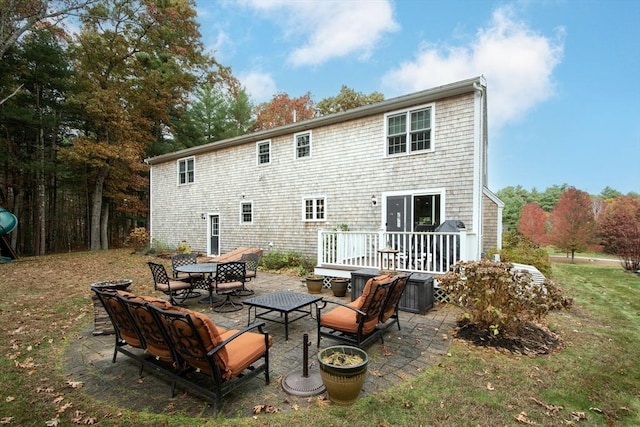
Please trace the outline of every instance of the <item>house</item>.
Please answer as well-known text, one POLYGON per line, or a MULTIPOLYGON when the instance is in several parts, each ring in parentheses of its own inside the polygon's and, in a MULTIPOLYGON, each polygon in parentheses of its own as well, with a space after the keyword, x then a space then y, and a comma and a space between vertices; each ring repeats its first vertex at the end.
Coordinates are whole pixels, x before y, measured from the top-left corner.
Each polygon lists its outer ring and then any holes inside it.
POLYGON ((213 256, 240 247, 257 247, 265 250, 294 251, 317 258, 317 273, 345 277, 352 270, 367 267, 393 267, 419 271, 443 271, 454 261, 478 259, 489 249, 500 247, 503 203, 487 188, 488 156, 486 81, 481 76, 349 110, 146 159, 150 167, 150 232, 153 240, 173 247, 184 239, 196 250, 213 256), (438 230, 444 224, 453 225, 453 229, 438 230))

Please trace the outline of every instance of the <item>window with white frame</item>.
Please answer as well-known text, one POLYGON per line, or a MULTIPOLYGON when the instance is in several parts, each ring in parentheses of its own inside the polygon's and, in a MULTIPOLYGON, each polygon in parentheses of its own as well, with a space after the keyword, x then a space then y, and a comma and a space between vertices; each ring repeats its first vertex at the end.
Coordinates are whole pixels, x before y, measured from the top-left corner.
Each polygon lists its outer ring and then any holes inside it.
POLYGON ((304 199, 304 215, 303 217, 305 221, 324 221, 326 213, 325 211, 326 205, 326 197, 310 197, 304 199))
POLYGON ((432 105, 420 107, 406 111, 390 113, 386 115, 386 145, 387 155, 409 154, 411 153, 427 151, 432 149, 432 132, 434 119, 433 116, 434 109, 432 105))
POLYGON ((188 157, 190 158, 178 159, 178 184, 183 185, 193 183, 195 179, 194 169, 195 169, 195 157, 188 157))
POLYGON ((241 224, 252 224, 253 222, 253 213, 252 202, 241 202, 240 216, 240 220, 241 224))
POLYGON ((268 139, 267 141, 261 141, 257 143, 257 159, 258 165, 270 164, 270 147, 271 143, 268 139))
POLYGON ((295 143, 295 155, 296 159, 300 158, 311 157, 311 132, 305 132, 303 133, 299 133, 294 135, 295 143))

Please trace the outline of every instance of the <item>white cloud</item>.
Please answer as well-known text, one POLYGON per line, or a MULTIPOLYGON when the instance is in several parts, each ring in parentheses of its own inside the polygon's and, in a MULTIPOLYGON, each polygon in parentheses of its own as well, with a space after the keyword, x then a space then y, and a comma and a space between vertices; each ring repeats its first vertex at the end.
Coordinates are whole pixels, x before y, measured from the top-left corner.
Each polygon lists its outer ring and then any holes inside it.
POLYGON ((526 24, 516 20, 511 8, 506 7, 497 9, 494 13, 489 27, 478 30, 475 40, 468 46, 423 46, 413 61, 404 63, 387 73, 383 78, 383 83, 396 93, 413 92, 484 74, 488 84, 489 120, 493 129, 498 130, 506 124, 517 120, 533 107, 554 95, 554 88, 551 76, 554 69, 561 61, 563 53, 563 31, 559 30, 555 40, 533 31, 526 24))
POLYGON ((352 55, 367 59, 385 33, 396 31, 399 27, 393 17, 393 9, 389 0, 353 0, 349 1, 339 0, 312 1, 286 0, 248 0, 243 3, 252 7, 275 20, 282 26, 288 40, 301 40, 301 47, 294 48, 288 55, 288 62, 295 66, 318 65, 332 59, 352 55))
POLYGON ((252 102, 259 103, 270 101, 275 93, 277 92, 277 86, 271 75, 264 73, 253 71, 238 75, 238 79, 245 88, 248 94, 251 98, 252 102))

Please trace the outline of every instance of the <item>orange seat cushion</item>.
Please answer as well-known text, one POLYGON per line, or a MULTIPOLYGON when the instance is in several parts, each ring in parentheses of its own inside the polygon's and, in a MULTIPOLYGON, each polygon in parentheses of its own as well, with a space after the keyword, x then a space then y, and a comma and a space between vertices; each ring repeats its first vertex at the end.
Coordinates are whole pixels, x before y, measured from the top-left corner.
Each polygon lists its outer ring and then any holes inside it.
MULTIPOLYGON (((355 311, 345 307, 339 306, 321 315, 320 324, 326 327, 337 330, 350 333, 356 333, 358 330, 359 314, 355 311)), ((368 280, 361 295, 355 300, 348 304, 350 306, 366 313, 373 297, 378 286, 389 283, 393 280, 389 275, 383 274, 368 280)), ((362 333, 366 336, 374 330, 378 322, 377 315, 364 322, 362 333)))

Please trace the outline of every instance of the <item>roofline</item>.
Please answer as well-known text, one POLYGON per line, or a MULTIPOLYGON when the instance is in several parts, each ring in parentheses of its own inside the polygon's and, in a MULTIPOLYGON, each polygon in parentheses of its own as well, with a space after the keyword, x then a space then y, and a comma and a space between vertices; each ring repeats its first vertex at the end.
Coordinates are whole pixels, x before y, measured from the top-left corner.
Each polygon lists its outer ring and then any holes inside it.
POLYGON ((204 153, 223 148, 267 139, 352 120, 414 105, 420 103, 429 102, 478 90, 485 90, 487 84, 483 76, 477 77, 401 96, 342 112, 327 115, 270 129, 243 135, 177 151, 145 159, 145 163, 152 165, 204 153))

